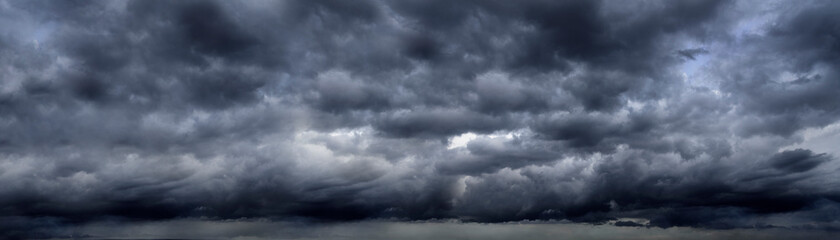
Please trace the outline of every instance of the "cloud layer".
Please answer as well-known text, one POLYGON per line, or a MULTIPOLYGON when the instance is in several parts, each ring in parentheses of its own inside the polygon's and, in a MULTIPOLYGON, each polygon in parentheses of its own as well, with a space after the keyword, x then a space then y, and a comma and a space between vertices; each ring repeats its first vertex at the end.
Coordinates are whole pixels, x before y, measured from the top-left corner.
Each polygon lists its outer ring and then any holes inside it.
POLYGON ((797 4, 756 1, 640 1, 626 4, 606 1, 533 1, 174 1, 1 1, 0 11, 0 141, 0 230, 13 237, 32 237, 30 229, 105 220, 134 221, 191 218, 221 219, 254 218, 312 221, 456 219, 483 222, 566 219, 575 222, 601 223, 621 219, 644 219, 644 223, 617 221, 624 226, 731 228, 774 227, 840 229, 840 180, 836 150, 821 148, 836 140, 840 109, 840 4, 824 0, 797 4))

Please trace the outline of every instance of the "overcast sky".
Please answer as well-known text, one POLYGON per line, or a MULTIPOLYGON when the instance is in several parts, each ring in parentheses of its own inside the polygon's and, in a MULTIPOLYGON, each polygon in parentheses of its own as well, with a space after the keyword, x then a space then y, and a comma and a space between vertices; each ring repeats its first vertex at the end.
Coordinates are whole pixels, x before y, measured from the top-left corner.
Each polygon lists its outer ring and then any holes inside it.
POLYGON ((66 237, 66 229, 98 223, 164 225, 181 221, 201 221, 184 229, 195 232, 200 224, 220 224, 233 219, 256 219, 294 224, 342 224, 359 234, 369 220, 384 224, 433 220, 441 230, 459 222, 523 231, 501 222, 560 222, 567 226, 605 226, 622 231, 744 231, 840 232, 840 59, 840 1, 570 1, 434 0, 270 1, 0 1, 0 238, 66 237))

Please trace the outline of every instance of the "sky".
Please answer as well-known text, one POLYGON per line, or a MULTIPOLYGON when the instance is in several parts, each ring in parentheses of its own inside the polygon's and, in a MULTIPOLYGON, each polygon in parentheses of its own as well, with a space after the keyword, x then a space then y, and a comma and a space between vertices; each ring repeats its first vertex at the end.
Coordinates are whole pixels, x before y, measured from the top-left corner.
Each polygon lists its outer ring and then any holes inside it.
POLYGON ((426 0, 282 1, 40 1, 0 0, 0 239, 95 237, 226 238, 352 239, 481 238, 547 238, 560 231, 578 239, 651 238, 829 238, 840 230, 840 85, 840 1, 685 0, 579 1, 426 0))

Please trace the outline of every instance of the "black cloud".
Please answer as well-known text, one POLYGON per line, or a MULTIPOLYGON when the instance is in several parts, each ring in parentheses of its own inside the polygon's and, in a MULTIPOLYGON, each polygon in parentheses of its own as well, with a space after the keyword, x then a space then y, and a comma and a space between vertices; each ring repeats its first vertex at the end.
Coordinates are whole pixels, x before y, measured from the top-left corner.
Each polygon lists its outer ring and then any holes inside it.
POLYGON ((795 172, 801 172, 811 170, 831 158, 825 154, 813 154, 811 151, 802 149, 795 149, 797 150, 787 151, 774 155, 769 161, 774 168, 781 170, 795 172))

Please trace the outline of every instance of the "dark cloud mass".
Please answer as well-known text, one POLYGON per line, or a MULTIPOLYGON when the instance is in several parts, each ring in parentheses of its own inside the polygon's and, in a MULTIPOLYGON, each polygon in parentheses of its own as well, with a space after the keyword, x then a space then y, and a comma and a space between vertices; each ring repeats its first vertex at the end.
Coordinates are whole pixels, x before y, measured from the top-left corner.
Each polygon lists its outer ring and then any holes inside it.
POLYGON ((449 219, 468 222, 565 221, 632 227, 690 227, 716 229, 765 228, 837 231, 840 227, 840 164, 837 160, 840 122, 840 4, 832 1, 785 2, 749 1, 388 1, 9 1, 0 2, 0 238, 52 238, 57 228, 103 221, 134 222, 201 218, 209 220, 252 219, 312 222, 387 219, 398 221, 449 219))

